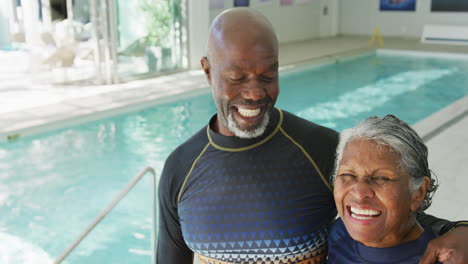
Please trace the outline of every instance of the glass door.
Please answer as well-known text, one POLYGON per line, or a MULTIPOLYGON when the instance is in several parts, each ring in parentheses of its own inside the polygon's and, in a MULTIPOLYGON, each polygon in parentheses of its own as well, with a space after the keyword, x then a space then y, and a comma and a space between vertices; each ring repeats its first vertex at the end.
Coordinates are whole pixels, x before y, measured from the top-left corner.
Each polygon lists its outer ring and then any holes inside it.
POLYGON ((136 0, 132 1, 124 0, 117 0, 117 15, 116 19, 118 40, 117 49, 118 74, 120 79, 125 80, 155 76, 164 73, 176 71, 187 67, 184 51, 185 47, 184 39, 185 31, 184 23, 185 5, 184 0, 136 0))

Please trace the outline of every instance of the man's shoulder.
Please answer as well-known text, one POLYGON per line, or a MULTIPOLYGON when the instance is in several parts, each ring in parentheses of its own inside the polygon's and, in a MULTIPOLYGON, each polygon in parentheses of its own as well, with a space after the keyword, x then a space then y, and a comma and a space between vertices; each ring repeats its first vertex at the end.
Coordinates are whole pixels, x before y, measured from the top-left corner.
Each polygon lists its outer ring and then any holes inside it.
POLYGON ((172 152, 169 156, 167 160, 178 159, 176 160, 189 159, 192 157, 195 158, 206 145, 208 142, 208 138, 206 133, 207 126, 205 126, 202 128, 175 149, 172 152))
POLYGON ((424 230, 423 234, 420 236, 424 239, 428 241, 438 237, 438 235, 434 233, 433 229, 430 226, 426 225, 422 225, 422 227, 424 230))
POLYGON ((172 152, 166 159, 159 183, 160 195, 169 194, 173 203, 176 204, 176 196, 181 185, 187 174, 190 169, 191 165, 207 143, 208 141, 206 134, 206 125, 174 150, 172 152))

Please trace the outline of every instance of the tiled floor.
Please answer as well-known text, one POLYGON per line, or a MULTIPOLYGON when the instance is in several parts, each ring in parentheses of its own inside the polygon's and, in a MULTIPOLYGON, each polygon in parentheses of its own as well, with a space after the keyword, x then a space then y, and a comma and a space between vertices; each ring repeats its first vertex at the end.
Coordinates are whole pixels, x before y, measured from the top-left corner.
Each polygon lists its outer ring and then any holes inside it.
MULTIPOLYGON (((116 113, 145 108, 160 101, 175 100, 180 96, 209 91, 206 81, 201 71, 194 71, 165 76, 155 79, 136 81, 117 85, 101 86, 54 86, 34 82, 28 71, 28 61, 24 54, 0 52, 0 123, 0 141, 6 141, 8 137, 15 138, 66 125, 102 118, 116 113)), ((466 99, 454 108, 443 111, 417 124, 417 131, 424 135, 430 135, 427 142, 430 153, 430 165, 439 177, 440 185, 430 212, 438 216, 450 219, 468 219, 468 201, 464 194, 464 189, 468 184, 468 102, 466 99)), ((367 37, 339 37, 334 38, 306 41, 280 46, 280 63, 282 67, 294 64, 321 62, 347 55, 356 54, 374 49, 369 47, 367 37)), ((454 46, 421 44, 415 39, 384 38, 384 48, 395 49, 460 53, 468 54, 468 46, 454 46)))
POLYGON ((429 151, 429 163, 430 169, 434 172, 438 179, 440 185, 434 196, 432 205, 426 212, 441 217, 454 220, 468 220, 468 202, 464 190, 468 184, 468 174, 467 170, 468 152, 468 95, 461 99, 414 125, 415 129, 423 139, 428 147, 429 151))
POLYGON ((433 199, 433 203, 428 212, 432 214, 450 219, 468 220, 468 198, 465 192, 468 185, 468 149, 468 113, 465 112, 464 118, 450 126, 443 132, 430 139, 427 143, 430 152, 429 157, 429 164, 438 177, 440 185, 433 199))

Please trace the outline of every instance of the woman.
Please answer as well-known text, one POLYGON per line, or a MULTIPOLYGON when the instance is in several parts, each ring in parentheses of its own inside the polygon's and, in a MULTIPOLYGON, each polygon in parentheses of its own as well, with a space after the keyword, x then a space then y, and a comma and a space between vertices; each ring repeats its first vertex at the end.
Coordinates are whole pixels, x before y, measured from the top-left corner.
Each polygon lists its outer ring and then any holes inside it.
POLYGON ((432 195, 437 187, 428 166, 427 155, 427 148, 415 131, 405 123, 394 116, 388 115, 384 117, 372 117, 352 128, 343 131, 340 137, 340 142, 337 148, 337 167, 334 177, 334 194, 336 206, 340 217, 332 226, 329 239, 329 250, 328 263, 418 263, 425 250, 428 242, 435 237, 431 230, 423 227, 416 221, 416 213, 423 211, 430 206, 432 195))

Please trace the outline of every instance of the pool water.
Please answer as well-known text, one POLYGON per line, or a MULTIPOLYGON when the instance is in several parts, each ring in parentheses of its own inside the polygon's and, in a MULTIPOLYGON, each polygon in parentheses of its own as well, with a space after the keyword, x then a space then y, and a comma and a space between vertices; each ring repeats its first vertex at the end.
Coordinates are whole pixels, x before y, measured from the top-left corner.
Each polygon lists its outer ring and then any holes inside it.
MULTIPOLYGON (((73 127, 57 130, 9 143, 0 143, 0 263, 49 263, 61 253, 140 170, 149 164, 160 174, 165 159, 172 150, 206 124, 216 110, 209 93, 171 103, 158 105, 139 112, 131 113, 73 127)), ((463 60, 372 54, 358 58, 318 67, 302 67, 300 71, 282 72, 280 80, 281 92, 277 106, 310 120, 333 128, 340 131, 371 115, 394 114, 411 124, 424 118, 468 94, 468 60, 463 60)), ((69 257, 65 263, 149 263, 151 259, 151 177, 146 177, 91 234, 69 257)))

